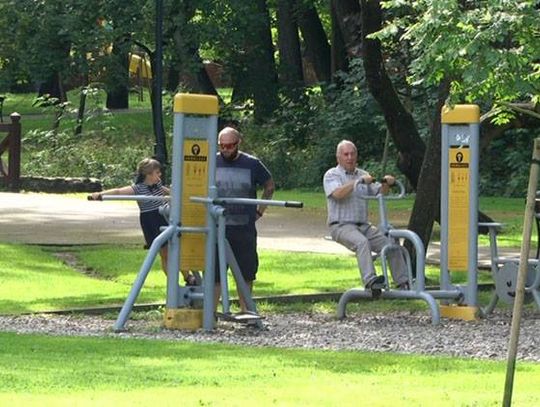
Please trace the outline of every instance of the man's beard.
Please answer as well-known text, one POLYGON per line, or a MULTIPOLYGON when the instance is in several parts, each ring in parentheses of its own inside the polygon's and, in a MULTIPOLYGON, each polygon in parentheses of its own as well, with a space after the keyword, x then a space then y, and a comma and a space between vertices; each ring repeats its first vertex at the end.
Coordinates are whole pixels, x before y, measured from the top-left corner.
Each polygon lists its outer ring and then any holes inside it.
POLYGON ((227 157, 225 154, 221 153, 222 156, 225 161, 230 162, 234 161, 237 158, 238 154, 238 150, 235 150, 231 155, 227 157))

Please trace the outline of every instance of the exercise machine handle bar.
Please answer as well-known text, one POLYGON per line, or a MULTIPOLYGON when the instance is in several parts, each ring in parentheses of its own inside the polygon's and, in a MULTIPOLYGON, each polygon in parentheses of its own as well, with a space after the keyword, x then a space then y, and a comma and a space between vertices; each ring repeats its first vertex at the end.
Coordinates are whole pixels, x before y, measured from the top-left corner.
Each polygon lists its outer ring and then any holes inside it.
POLYGON ((193 202, 206 203, 210 203, 221 206, 229 204, 259 205, 271 206, 275 206, 297 208, 303 208, 303 202, 293 201, 265 200, 261 199, 241 198, 214 198, 214 199, 206 197, 192 197, 189 199, 193 202))
MULTIPOLYGON (((361 199, 372 200, 378 200, 380 195, 385 200, 396 200, 404 198, 406 192, 405 189, 404 184, 400 181, 396 179, 395 180, 394 184, 390 187, 397 187, 399 188, 399 192, 398 194, 388 195, 384 195, 380 194, 376 195, 365 195, 361 197, 361 199)), ((386 183, 386 180, 382 179, 380 183, 386 183)))
POLYGON ((136 201, 163 201, 165 202, 170 200, 170 196, 159 196, 137 195, 99 195, 98 199, 94 199, 91 194, 86 197, 90 202, 95 200, 100 201, 115 201, 119 200, 136 201))
MULTIPOLYGON (((215 205, 236 204, 257 205, 276 206, 296 208, 303 208, 303 202, 293 201, 264 200, 260 199, 240 198, 216 198, 214 199, 202 197, 191 197, 190 200, 194 202, 208 203, 212 203, 215 205)), ((96 200, 101 201, 129 200, 134 201, 170 201, 170 196, 158 196, 136 195, 101 195, 96 200)), ((87 199, 91 201, 95 200, 92 195, 88 195, 87 199)))

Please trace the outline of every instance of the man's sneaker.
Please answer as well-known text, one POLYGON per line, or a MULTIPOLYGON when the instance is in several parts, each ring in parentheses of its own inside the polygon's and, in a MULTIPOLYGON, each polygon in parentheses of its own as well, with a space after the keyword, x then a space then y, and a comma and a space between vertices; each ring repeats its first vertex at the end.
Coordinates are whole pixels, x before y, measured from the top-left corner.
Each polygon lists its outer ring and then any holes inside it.
POLYGON ((397 286, 398 290, 403 291, 408 291, 410 290, 410 286, 408 281, 402 283, 397 286))
POLYGON ((371 291, 372 297, 373 299, 377 299, 381 296, 382 292, 383 287, 384 288, 385 284, 385 280, 384 276, 375 276, 371 281, 367 283, 365 289, 371 291))
POLYGON ((385 280, 384 276, 376 276, 368 282, 365 287, 366 289, 371 290, 380 290, 384 288, 385 284, 385 280))

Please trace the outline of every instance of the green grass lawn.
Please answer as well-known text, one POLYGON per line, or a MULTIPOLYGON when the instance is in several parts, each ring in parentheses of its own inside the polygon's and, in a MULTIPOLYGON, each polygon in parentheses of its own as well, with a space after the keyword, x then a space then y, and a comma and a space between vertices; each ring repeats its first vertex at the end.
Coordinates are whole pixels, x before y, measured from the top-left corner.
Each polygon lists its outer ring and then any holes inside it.
MULTIPOLYGON (((43 114, 45 109, 33 105, 37 97, 37 93, 4 93, 5 98, 4 105, 4 112, 6 116, 13 112, 17 112, 23 115, 30 115, 43 114)), ((138 93, 130 92, 129 97, 129 105, 131 109, 150 109, 151 105, 149 93, 145 88, 142 101, 140 101, 138 93)), ((106 96, 105 91, 101 90, 94 94, 87 97, 86 106, 86 110, 99 109, 105 108, 106 96)), ((70 109, 78 108, 80 95, 79 89, 75 89, 67 92, 67 98, 70 104, 70 109)))
MULTIPOLYGON (((1 257, 0 262, 0 313, 15 313, 121 304, 125 299, 147 253, 136 246, 85 246, 66 248, 44 248, 4 244, 0 244, 1 257), (65 265, 53 253, 67 251, 78 259, 77 270, 65 265)), ((260 269, 255 287, 255 296, 340 292, 361 285, 355 258, 351 256, 261 250, 260 255, 260 269)), ((138 303, 164 302, 166 290, 166 280, 157 260, 138 299, 138 303)), ((394 309, 425 310, 425 303, 414 301, 387 302, 364 302, 361 306, 364 311, 394 309)), ((437 281, 437 269, 430 266, 428 276, 432 281, 437 281)), ((321 309, 332 313, 336 303, 326 303, 321 309)), ((456 274, 454 282, 465 282, 466 274, 456 274)), ((481 273, 480 281, 491 281, 490 273, 481 273)), ((275 306, 262 305, 261 309, 276 310, 275 306)), ((231 281, 231 295, 237 296, 231 281)), ((313 305, 299 305, 306 309, 313 305)), ((298 303, 291 307, 298 310, 298 303)), ((489 299, 481 297, 484 302, 489 299)))
MULTIPOLYGON (((202 406, 265 405, 348 406, 420 406, 425 405, 448 406, 500 406, 504 384, 505 366, 503 362, 481 361, 450 357, 435 357, 344 351, 334 352, 290 349, 256 348, 213 344, 108 338, 57 337, 0 333, 0 405, 161 405, 202 406)), ((540 405, 540 364, 518 363, 513 401, 516 406, 540 405)))
MULTIPOLYGON (((1 94, 6 97, 3 110, 5 116, 9 116, 12 112, 17 112, 22 115, 30 115, 43 114, 44 110, 33 105, 38 93, 24 93, 20 94, 8 93, 1 94)), ((129 97, 129 108, 134 110, 151 109, 151 103, 148 89, 144 89, 143 96, 141 101, 138 93, 130 92, 129 97)), ((105 107, 106 97, 105 91, 101 90, 87 97, 86 108, 89 111, 93 109, 102 109, 105 107)), ((80 93, 78 89, 67 91, 67 97, 71 108, 78 108, 79 104, 80 93)), ((232 88, 221 88, 217 90, 225 103, 229 103, 232 95, 232 88)))
MULTIPOLYGON (((0 244, 0 282, 0 313, 15 313, 39 311, 116 304, 122 304, 132 284, 126 282, 109 280, 102 278, 94 278, 75 271, 48 253, 37 247, 0 244)), ((156 287, 152 285, 152 276, 140 297, 140 301, 153 301, 159 298, 164 299, 164 293, 162 284, 156 287)), ((153 275, 162 273, 156 270, 153 275)))

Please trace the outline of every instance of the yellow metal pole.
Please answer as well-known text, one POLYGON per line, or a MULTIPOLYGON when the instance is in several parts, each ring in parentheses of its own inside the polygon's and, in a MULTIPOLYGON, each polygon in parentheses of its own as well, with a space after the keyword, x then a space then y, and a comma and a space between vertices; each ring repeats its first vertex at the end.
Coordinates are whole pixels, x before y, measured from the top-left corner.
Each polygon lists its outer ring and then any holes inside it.
POLYGON ((508 348, 507 367, 503 403, 504 407, 511 407, 514 377, 517 351, 522 311, 524 299, 524 292, 528 266, 528 260, 530 249, 530 243, 534 213, 536 194, 538 183, 540 159, 540 137, 534 140, 533 158, 530 173, 523 227, 522 243, 521 248, 515 299, 514 303, 510 337, 508 348))

